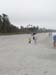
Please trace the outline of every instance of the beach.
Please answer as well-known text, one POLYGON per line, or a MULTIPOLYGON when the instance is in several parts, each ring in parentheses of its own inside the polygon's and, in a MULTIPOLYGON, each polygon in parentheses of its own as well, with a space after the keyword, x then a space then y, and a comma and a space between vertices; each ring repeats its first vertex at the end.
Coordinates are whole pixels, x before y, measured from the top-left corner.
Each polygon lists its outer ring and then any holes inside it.
POLYGON ((49 38, 48 33, 38 33, 36 34, 37 38, 37 43, 35 44, 32 38, 31 34, 27 34, 13 35, 0 36, 0 75, 56 75, 56 47, 55 49, 53 45, 53 41, 52 37, 50 37, 49 38), (29 45, 28 41, 28 38, 31 37, 32 41, 29 45))

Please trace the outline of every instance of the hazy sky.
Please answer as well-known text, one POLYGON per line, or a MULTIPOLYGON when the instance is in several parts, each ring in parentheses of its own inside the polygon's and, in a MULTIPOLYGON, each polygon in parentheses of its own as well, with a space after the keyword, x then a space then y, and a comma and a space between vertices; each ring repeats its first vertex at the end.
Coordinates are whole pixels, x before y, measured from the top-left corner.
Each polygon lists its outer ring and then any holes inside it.
POLYGON ((17 26, 23 25, 26 26, 28 24, 39 25, 41 27, 53 28, 56 29, 56 0, 0 0, 0 14, 4 13, 8 15, 11 22, 13 24, 17 26))

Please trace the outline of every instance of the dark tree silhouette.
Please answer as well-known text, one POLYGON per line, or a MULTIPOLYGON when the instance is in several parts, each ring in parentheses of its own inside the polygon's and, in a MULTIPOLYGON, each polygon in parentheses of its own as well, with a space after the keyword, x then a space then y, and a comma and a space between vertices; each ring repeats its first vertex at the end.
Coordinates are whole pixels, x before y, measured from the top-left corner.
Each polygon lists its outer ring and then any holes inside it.
POLYGON ((1 32, 4 33, 9 33, 14 32, 12 33, 16 32, 19 32, 19 28, 15 26, 10 23, 8 15, 7 15, 3 13, 4 14, 0 15, 0 34, 1 32))

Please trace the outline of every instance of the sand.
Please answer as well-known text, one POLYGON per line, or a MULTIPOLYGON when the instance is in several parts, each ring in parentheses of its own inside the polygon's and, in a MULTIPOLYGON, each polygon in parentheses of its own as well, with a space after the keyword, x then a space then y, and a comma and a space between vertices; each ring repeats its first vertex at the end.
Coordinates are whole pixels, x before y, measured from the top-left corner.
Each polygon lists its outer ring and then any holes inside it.
POLYGON ((20 35, 14 35, 0 36, 0 75, 56 75, 56 48, 53 47, 53 41, 52 37, 50 37, 49 38, 48 33, 41 33, 43 34, 39 34, 35 35, 37 36, 37 43, 35 44, 33 40, 32 41, 30 45, 28 42, 28 38, 30 37, 32 38, 32 36, 28 34, 20 35))

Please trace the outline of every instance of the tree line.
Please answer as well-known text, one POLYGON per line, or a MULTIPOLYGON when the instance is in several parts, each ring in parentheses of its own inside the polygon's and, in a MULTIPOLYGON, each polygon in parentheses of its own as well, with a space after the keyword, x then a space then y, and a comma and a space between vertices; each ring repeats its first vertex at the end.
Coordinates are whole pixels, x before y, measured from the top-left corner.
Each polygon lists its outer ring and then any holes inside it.
POLYGON ((18 32, 19 31, 18 27, 15 26, 11 24, 9 20, 8 15, 4 14, 0 15, 0 33, 5 33, 18 32))
POLYGON ((21 28, 14 26, 16 25, 11 24, 10 20, 9 19, 8 15, 7 15, 3 13, 4 14, 0 15, 0 33, 16 33, 20 34, 23 33, 21 34, 26 33, 30 33, 37 32, 35 33, 41 32, 39 33, 46 32, 52 32, 50 31, 55 32, 56 32, 56 30, 49 29, 43 28, 39 28, 38 24, 37 26, 30 25, 30 24, 25 27, 23 26, 19 27, 21 28))
POLYGON ((23 26, 19 27, 21 28, 14 26, 16 25, 11 24, 10 20, 9 19, 8 15, 7 15, 3 13, 4 14, 0 15, 0 33, 20 33, 18 34, 25 33, 30 33, 37 32, 35 33, 39 32, 43 32, 39 29, 39 26, 35 26, 31 25, 30 24, 25 27, 23 26))

